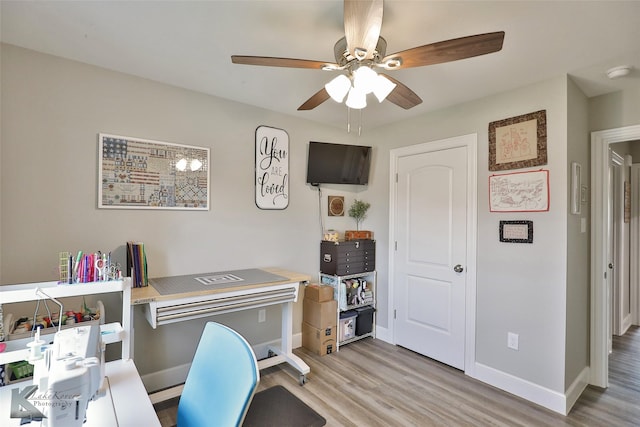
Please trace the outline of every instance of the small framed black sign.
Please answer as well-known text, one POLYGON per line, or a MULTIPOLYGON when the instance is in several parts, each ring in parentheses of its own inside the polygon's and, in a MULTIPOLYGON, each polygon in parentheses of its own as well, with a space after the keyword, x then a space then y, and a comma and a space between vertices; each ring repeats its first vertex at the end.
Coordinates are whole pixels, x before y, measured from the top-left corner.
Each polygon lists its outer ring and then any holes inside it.
POLYGON ((501 220, 499 224, 499 238, 501 242, 512 243, 533 243, 533 221, 527 220, 501 220))

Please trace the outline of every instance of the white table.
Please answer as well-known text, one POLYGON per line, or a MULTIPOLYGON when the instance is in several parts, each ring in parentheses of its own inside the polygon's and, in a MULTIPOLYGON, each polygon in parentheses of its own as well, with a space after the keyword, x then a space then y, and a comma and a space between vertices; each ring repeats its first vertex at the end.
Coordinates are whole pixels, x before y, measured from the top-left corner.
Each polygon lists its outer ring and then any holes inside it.
MULTIPOLYGON (((133 360, 121 360, 105 363, 105 374, 108 386, 105 395, 89 403, 86 416, 87 420, 83 427, 108 427, 161 426, 151 402, 135 366, 133 360)), ((20 426, 20 418, 10 418, 11 397, 13 388, 20 390, 31 384, 31 380, 11 384, 0 388, 0 426, 20 426)), ((34 422, 25 425, 34 427, 41 426, 41 422, 34 422)))
MULTIPOLYGON (((146 319, 154 329, 161 325, 201 318, 219 314, 264 307, 271 305, 280 305, 282 310, 281 343, 279 347, 269 347, 275 356, 259 361, 259 370, 286 362, 300 373, 300 384, 303 385, 310 370, 309 366, 300 358, 293 353, 292 341, 293 337, 293 303, 297 301, 299 286, 309 281, 309 276, 277 268, 263 268, 266 272, 281 276, 285 280, 247 284, 238 283, 221 289, 215 288, 186 292, 178 292, 166 295, 160 293, 150 285, 146 287, 132 289, 131 305, 142 305, 146 319)), ((183 386, 176 386, 150 395, 152 402, 157 403, 180 395, 183 386)))

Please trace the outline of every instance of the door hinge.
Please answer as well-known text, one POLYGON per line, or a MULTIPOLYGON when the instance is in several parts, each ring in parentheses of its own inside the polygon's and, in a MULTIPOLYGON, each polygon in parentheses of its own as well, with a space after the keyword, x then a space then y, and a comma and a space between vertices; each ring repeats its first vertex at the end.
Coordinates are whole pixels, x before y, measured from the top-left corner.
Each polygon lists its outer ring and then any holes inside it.
POLYGON ((394 245, 395 251, 397 251, 398 247, 397 241, 394 241, 394 245))
POLYGON ((395 182, 398 183, 398 173, 396 173, 395 176, 395 182))
POLYGON ((396 309, 394 309, 394 319, 396 319, 396 309))

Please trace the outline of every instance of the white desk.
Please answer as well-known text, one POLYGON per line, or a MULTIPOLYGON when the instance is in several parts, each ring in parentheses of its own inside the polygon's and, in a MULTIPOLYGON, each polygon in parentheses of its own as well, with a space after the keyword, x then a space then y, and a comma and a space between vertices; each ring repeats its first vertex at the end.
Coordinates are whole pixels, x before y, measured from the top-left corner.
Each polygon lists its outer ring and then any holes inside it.
MULTIPOLYGON (((116 360, 105 364, 105 374, 108 380, 108 388, 107 393, 96 400, 89 403, 87 411, 85 427, 108 427, 161 426, 156 414, 135 366, 133 360, 116 360)), ((10 410, 12 389, 21 389, 31 384, 31 380, 16 383, 0 388, 0 426, 20 426, 20 418, 10 418, 10 410)), ((25 426, 40 426, 41 422, 33 422, 25 426)))
MULTIPOLYGON (((153 328, 160 325, 207 317, 214 315, 275 305, 282 305, 281 346, 269 348, 275 356, 259 361, 259 368, 264 369, 282 363, 288 363, 300 373, 300 385, 304 384, 310 369, 308 365, 292 352, 293 320, 293 303, 297 301, 299 285, 310 280, 309 276, 277 268, 265 268, 264 271, 282 276, 285 280, 244 285, 240 282, 222 289, 211 289, 162 295, 151 285, 141 288, 132 288, 131 305, 142 305, 145 316, 153 328)), ((152 402, 157 403, 180 395, 183 386, 178 386, 151 395, 152 402)))

